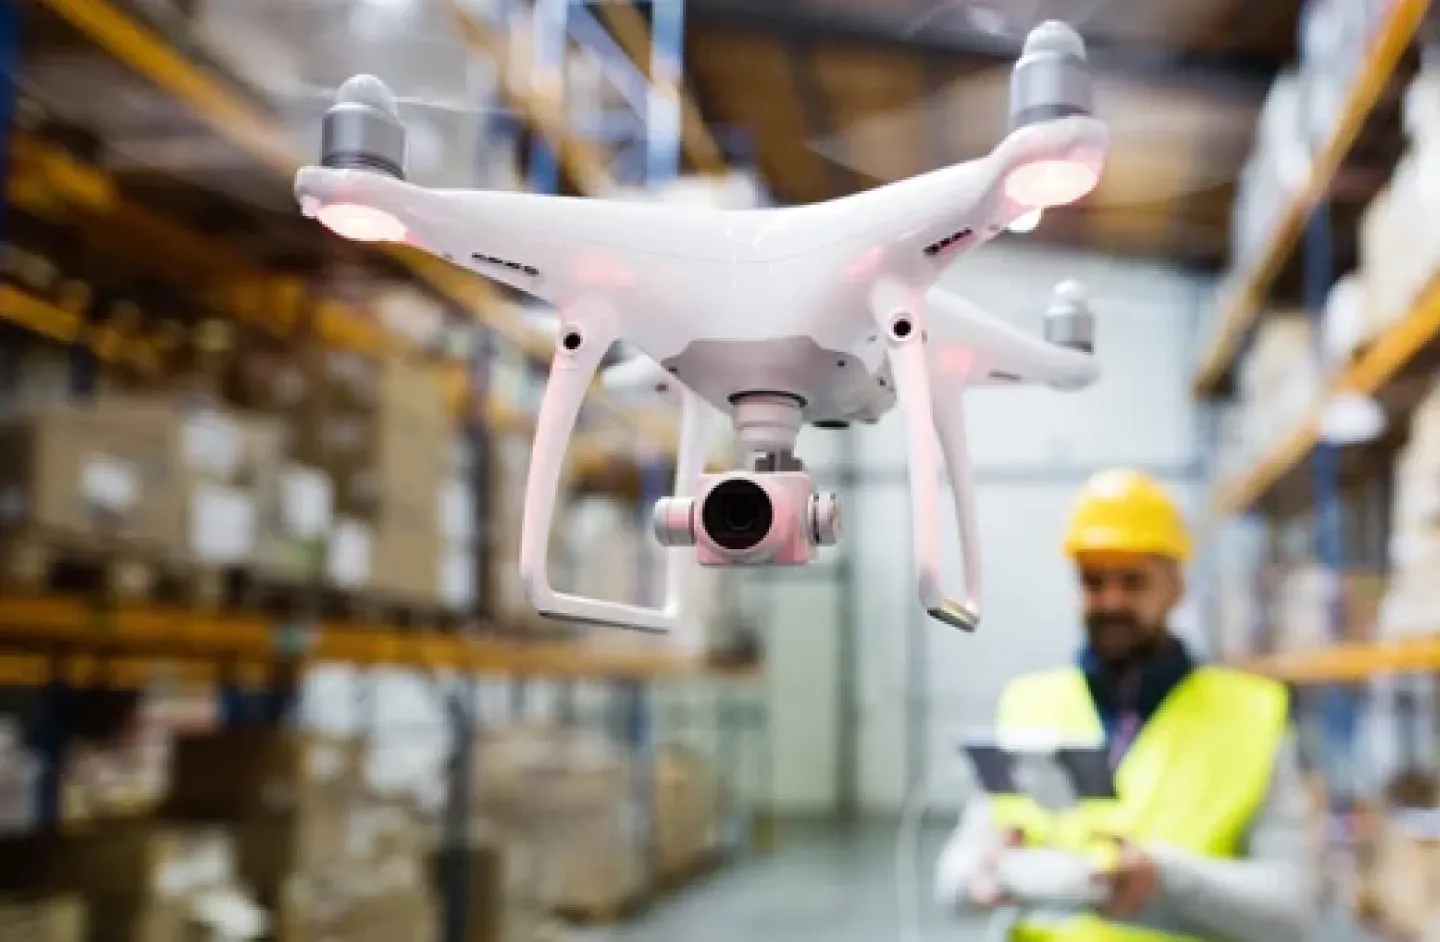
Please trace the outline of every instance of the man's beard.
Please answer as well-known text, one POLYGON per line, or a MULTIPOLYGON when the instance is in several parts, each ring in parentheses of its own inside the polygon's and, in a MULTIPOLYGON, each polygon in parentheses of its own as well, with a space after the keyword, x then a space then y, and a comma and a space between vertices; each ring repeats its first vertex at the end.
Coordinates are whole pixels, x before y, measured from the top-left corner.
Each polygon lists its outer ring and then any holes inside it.
POLYGON ((1110 668, 1122 669, 1147 658, 1154 653, 1165 634, 1163 626, 1143 624, 1131 611, 1098 611, 1086 613, 1085 624, 1092 652, 1110 668))

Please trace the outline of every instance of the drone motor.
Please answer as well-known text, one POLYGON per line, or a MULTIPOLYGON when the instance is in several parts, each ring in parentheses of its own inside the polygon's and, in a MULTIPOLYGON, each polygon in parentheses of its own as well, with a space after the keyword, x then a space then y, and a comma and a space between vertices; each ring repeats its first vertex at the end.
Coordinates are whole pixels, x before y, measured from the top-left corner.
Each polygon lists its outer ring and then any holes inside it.
POLYGON ((399 115, 398 104, 392 92, 378 78, 368 75, 358 75, 346 81, 337 92, 335 104, 327 110, 322 121, 320 165, 334 169, 359 169, 383 173, 404 180, 406 132, 399 115))
POLYGON ((1022 54, 1012 71, 1010 95, 1010 124, 1013 129, 1075 115, 1094 116, 1093 82, 1083 40, 1073 28, 1061 22, 1052 20, 1037 26, 1027 37, 1022 54))

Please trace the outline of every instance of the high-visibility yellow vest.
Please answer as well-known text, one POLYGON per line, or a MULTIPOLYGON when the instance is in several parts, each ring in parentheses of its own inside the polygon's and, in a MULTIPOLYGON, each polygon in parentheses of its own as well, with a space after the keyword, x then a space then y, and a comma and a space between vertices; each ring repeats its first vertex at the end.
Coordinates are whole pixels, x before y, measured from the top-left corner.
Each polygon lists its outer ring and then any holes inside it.
MULTIPOLYGON (((1058 847, 1087 854, 1098 861, 1115 848, 1113 837, 1123 837, 1140 844, 1159 844, 1211 857, 1235 857, 1252 818, 1266 796, 1276 756, 1288 724, 1288 696, 1283 686, 1267 679, 1222 668, 1198 667, 1176 686, 1138 733, 1115 773, 1117 800, 1087 802, 1076 810, 1054 815, 1024 796, 1002 796, 992 802, 997 826, 1022 830, 1027 844, 1058 847)), ((1039 734, 1074 741, 1101 742, 1104 731, 1082 671, 1072 668, 1031 674, 1012 681, 1000 699, 999 734, 1039 734)), ((1075 916, 1058 923, 1022 923, 1012 935, 1013 942, 1177 942, 1186 938, 1130 927, 1091 916, 1075 916)))

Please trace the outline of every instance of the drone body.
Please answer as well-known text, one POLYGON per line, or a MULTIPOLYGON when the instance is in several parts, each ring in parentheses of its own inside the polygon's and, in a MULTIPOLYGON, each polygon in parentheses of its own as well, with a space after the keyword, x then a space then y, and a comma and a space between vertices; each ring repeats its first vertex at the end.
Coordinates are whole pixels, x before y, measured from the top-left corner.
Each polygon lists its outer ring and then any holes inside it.
POLYGON ((641 629, 667 630, 682 616, 677 577, 662 610, 568 596, 552 591, 544 567, 561 465, 584 396, 608 348, 623 337, 681 386, 682 422, 675 495, 656 506, 657 535, 665 545, 695 545, 700 562, 710 565, 797 565, 839 537, 839 507, 833 495, 815 493, 793 446, 803 423, 832 427, 875 421, 898 404, 906 417, 919 596, 932 617, 968 630, 978 621, 979 555, 959 393, 971 385, 1037 383, 1064 389, 1080 388, 1096 378, 1088 316, 1074 297, 1075 314, 1050 319, 1046 338, 1030 336, 949 294, 926 294, 957 255, 990 239, 1014 219, 1036 208, 1072 202, 1094 187, 1106 154, 1106 131, 1087 111, 1089 88, 1080 41, 1067 27, 1051 23, 1036 29, 1015 72, 1011 131, 991 153, 976 160, 829 202, 793 208, 724 210, 500 192, 431 190, 403 180, 403 133, 387 90, 372 78, 352 79, 327 119, 322 166, 300 170, 295 189, 303 211, 350 238, 405 242, 556 305, 561 319, 556 352, 540 414, 527 487, 520 570, 532 602, 547 615, 641 629), (938 436, 955 495, 969 597, 957 602, 940 589, 938 436), (700 475, 716 418, 728 415, 753 464, 724 474, 700 475))

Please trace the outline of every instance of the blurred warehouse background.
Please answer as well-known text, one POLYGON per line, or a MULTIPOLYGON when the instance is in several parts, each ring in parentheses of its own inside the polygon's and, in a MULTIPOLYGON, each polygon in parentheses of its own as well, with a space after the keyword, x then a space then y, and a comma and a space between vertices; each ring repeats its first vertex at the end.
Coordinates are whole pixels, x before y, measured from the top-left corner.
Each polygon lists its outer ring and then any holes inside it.
MULTIPOLYGON (((925 782, 932 822, 948 828, 975 787, 955 768, 959 736, 992 723, 1003 686, 1019 673, 1071 661, 1081 637, 1075 576, 1059 545, 1075 492, 1096 470, 1121 464, 1153 475, 1181 502, 1200 547, 1174 627, 1197 652, 1289 682, 1339 938, 1440 939, 1440 732, 1433 676, 1440 672, 1440 399, 1434 377, 1440 334, 1440 33, 1422 0, 0 0, 0 815, 0 939, 534 942, 611 934, 615 939, 894 938, 894 822, 925 782), (987 623, 971 636, 929 620, 914 598, 905 438, 899 417, 847 430, 804 429, 797 454, 845 506, 845 539, 806 569, 708 572, 692 581, 699 618, 672 636, 650 638, 536 618, 515 571, 525 469, 556 330, 552 312, 507 289, 403 248, 343 242, 296 211, 292 174, 318 154, 320 118, 351 74, 378 74, 401 96, 415 183, 745 208, 816 203, 989 153, 1006 131, 1009 71, 1028 29, 1050 16, 1076 24, 1088 42, 1112 156, 1098 189, 1078 204, 1027 220, 956 263, 942 285, 1035 332, 1057 282, 1080 278, 1097 313, 1102 381, 1081 393, 986 389, 967 396, 987 588, 987 623)), ((661 595, 662 551, 650 533, 650 506, 672 486, 678 402, 659 388, 650 395, 593 392, 568 455, 551 569, 568 589, 649 603, 661 595)), ((969 924, 937 922, 929 934, 971 939, 969 924)), ((961 570, 954 534, 945 530, 947 568, 961 570)))

